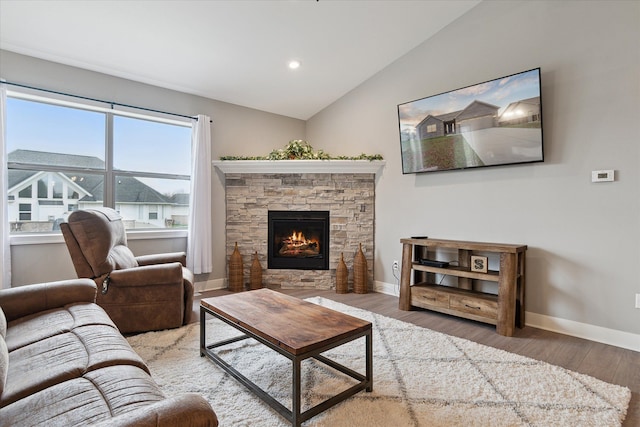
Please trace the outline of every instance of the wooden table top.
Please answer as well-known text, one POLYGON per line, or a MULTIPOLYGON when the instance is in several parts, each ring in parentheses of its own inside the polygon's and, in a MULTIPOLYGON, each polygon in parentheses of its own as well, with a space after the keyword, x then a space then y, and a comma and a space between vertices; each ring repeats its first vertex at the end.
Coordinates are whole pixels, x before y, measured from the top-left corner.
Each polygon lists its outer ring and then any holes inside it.
POLYGON ((372 328, 372 323, 290 296, 264 288, 245 292, 203 299, 201 305, 276 345, 294 355, 300 355, 372 328))

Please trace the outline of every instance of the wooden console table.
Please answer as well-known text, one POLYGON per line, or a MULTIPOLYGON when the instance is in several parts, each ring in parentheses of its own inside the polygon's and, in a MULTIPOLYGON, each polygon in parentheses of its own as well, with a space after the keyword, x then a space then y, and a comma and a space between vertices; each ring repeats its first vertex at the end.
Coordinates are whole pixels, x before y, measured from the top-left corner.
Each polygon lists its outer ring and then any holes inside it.
POLYGON ((403 246, 402 265, 400 284, 399 309, 408 311, 414 306, 496 325, 497 333, 506 336, 513 336, 514 326, 524 327, 525 319, 525 263, 526 245, 488 243, 422 238, 406 238, 400 240, 403 246), (441 267, 421 264, 420 259, 435 260, 436 256, 435 250, 440 248, 457 251, 456 265, 441 267), (489 257, 493 255, 499 256, 499 270, 489 270, 485 272, 473 271, 471 267, 471 257, 476 254, 489 257), (497 295, 479 291, 475 289, 477 281, 497 282, 498 288, 497 295), (447 275, 457 277, 457 286, 442 286, 435 283, 435 274, 447 275))

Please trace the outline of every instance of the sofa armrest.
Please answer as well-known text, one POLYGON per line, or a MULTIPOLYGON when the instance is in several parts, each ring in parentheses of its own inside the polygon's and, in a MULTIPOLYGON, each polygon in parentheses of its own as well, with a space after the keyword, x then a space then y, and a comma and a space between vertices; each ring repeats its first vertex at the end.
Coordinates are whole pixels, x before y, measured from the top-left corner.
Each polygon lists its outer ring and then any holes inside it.
POLYGON ((94 425, 101 427, 131 426, 142 427, 172 427, 176 426, 193 427, 214 427, 218 426, 218 420, 214 411, 206 400, 200 395, 193 393, 188 393, 169 398, 163 400, 128 413, 122 414, 94 425))
POLYGON ((182 264, 175 262, 174 263, 143 266, 119 270, 114 270, 109 274, 110 279, 109 286, 118 287, 137 287, 144 286, 167 285, 177 284, 181 287, 183 286, 182 264))
POLYGON ((96 298, 97 288, 95 282, 89 279, 72 279, 60 281, 20 286, 7 289, 0 290, 0 305, 5 314, 8 322, 18 318, 31 314, 55 308, 62 307, 68 304, 80 302, 95 302, 96 298))
POLYGON ((180 262, 182 266, 186 266, 186 252, 174 252, 172 253, 166 253, 156 254, 137 256, 136 259, 140 266, 156 264, 162 264, 167 263, 180 262))

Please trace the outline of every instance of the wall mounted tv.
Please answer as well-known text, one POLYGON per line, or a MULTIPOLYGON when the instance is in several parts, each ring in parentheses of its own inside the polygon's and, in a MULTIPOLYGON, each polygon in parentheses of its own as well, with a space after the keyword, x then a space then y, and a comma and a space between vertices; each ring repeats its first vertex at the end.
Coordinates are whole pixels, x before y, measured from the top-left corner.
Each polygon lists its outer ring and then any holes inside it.
POLYGON ((398 105, 402 165, 404 174, 476 168, 481 167, 543 162, 543 151, 540 68, 530 70, 398 105))

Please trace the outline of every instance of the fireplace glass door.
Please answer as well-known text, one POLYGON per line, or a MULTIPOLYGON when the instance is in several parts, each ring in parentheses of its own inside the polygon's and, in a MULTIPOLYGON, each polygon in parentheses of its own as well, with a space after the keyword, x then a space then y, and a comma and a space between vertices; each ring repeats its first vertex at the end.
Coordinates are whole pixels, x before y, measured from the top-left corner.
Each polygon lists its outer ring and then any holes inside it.
POLYGON ((329 211, 268 211, 268 269, 277 269, 328 270, 329 266, 328 252, 329 244, 329 211))

